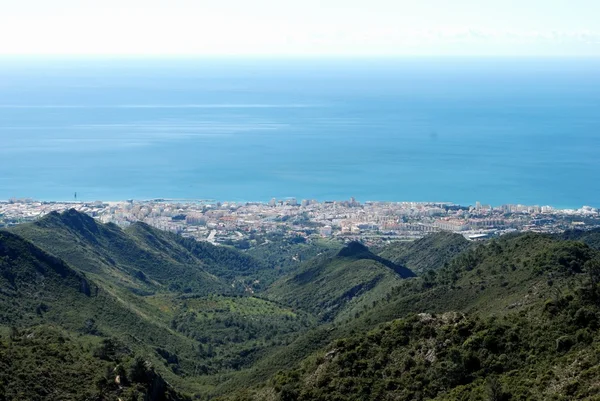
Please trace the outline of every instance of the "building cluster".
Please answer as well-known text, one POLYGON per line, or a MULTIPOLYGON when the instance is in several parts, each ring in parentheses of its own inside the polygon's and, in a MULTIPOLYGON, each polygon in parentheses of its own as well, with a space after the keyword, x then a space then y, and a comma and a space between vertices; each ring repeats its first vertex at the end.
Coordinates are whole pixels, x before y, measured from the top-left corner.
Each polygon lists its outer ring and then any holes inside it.
POLYGON ((27 199, 0 202, 0 226, 8 226, 34 220, 53 211, 63 211, 70 208, 86 213, 104 223, 112 223, 125 227, 135 222, 143 222, 155 227, 213 243, 233 243, 252 240, 272 233, 296 237, 335 237, 351 239, 360 239, 372 242, 400 239, 418 238, 432 232, 445 231, 460 233, 472 239, 518 231, 557 232, 572 228, 588 228, 600 226, 600 217, 598 209, 587 206, 577 209, 555 209, 549 206, 506 205, 494 207, 476 202, 475 206, 462 206, 449 203, 431 202, 358 202, 353 198, 342 201, 297 200, 293 199, 271 199, 268 203, 252 202, 248 203, 162 200, 110 202, 44 202, 27 199))

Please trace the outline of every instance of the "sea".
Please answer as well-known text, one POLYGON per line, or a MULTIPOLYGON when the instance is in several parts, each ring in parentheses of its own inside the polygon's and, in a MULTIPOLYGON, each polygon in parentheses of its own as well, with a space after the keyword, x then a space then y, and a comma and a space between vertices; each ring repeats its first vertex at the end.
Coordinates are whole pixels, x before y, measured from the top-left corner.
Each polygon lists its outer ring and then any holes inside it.
POLYGON ((21 198, 64 201, 77 200, 173 199, 234 201, 238 202, 288 198, 326 200, 355 198, 360 201, 423 201, 460 203, 549 205, 562 208, 600 205, 600 59, 594 58, 266 58, 213 58, 5 57, 0 59, 0 199, 21 198))

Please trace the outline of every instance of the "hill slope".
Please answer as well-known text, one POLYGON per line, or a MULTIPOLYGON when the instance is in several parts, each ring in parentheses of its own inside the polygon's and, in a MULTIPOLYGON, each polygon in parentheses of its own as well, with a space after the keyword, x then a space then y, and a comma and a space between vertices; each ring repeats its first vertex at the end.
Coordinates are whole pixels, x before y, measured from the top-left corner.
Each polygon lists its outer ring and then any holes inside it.
POLYGON ((359 243, 353 242, 342 249, 336 254, 329 254, 318 257, 304 264, 297 272, 293 272, 277 282, 267 290, 266 296, 271 299, 309 311, 317 315, 323 320, 332 320, 340 315, 350 315, 384 297, 404 278, 415 276, 410 270, 392 263, 371 253, 368 249, 359 243))
POLYGON ((135 240, 145 248, 163 254, 172 255, 175 260, 187 261, 200 266, 207 272, 225 282, 227 286, 239 287, 242 291, 245 285, 251 287, 256 290, 260 290, 272 282, 278 275, 278 271, 260 260, 230 247, 222 246, 216 246, 207 242, 199 242, 191 238, 185 238, 176 234, 156 229, 146 224, 137 222, 125 229, 126 234, 135 240))
POLYGON ((579 229, 565 231, 564 233, 558 234, 555 236, 558 238, 567 240, 580 241, 585 243, 591 247, 595 249, 600 250, 600 228, 589 230, 577 230, 579 229))
POLYGON ((374 400, 384 399, 415 400, 433 399, 440 400, 522 399, 541 400, 594 399, 600 395, 598 360, 600 301, 598 284, 600 276, 600 253, 580 242, 566 241, 539 234, 525 234, 508 236, 479 245, 455 258, 447 266, 418 279, 405 281, 395 289, 392 297, 363 312, 359 318, 315 332, 308 342, 299 341, 288 348, 288 353, 295 356, 304 349, 315 349, 311 344, 330 343, 297 365, 273 376, 271 380, 253 390, 239 392, 234 399, 257 400, 374 400))
MULTIPOLYGON (((21 334, 12 337, 19 341, 19 355, 11 355, 11 348, 4 348, 0 339, 0 362, 14 360, 14 364, 6 371, 16 374, 25 370, 28 363, 40 364, 48 369, 61 370, 60 360, 68 361, 76 366, 94 364, 96 350, 102 354, 103 342, 117 342, 125 354, 105 362, 97 362, 95 368, 83 370, 83 375, 57 381, 68 387, 64 396, 78 394, 74 399, 83 399, 82 394, 95 393, 94 383, 102 378, 108 366, 135 364, 136 355, 144 356, 143 366, 147 362, 156 367, 156 372, 178 388, 189 393, 204 394, 213 386, 219 375, 244 369, 276 348, 286 345, 315 324, 315 319, 305 313, 296 312, 268 301, 248 296, 240 296, 160 293, 155 295, 140 296, 116 285, 97 284, 62 260, 45 252, 26 240, 10 232, 0 231, 0 334, 10 332, 9 328, 21 334), (53 347, 69 357, 49 358, 46 364, 35 362, 35 349, 43 354, 52 352, 53 347), (48 338, 48 345, 32 340, 30 335, 48 338), (86 380, 85 386, 79 386, 72 380, 86 380), (73 355, 72 349, 83 350, 73 355)), ((0 385, 4 379, 7 393, 16 394, 8 373, 0 378, 0 385)), ((23 393, 21 398, 36 399, 31 393, 23 393)), ((146 371, 151 378, 155 379, 154 368, 146 371)), ((26 380, 34 380, 35 374, 28 372, 26 380)))
POLYGON ((398 264, 404 265, 419 274, 429 269, 436 269, 443 266, 459 254, 469 248, 472 244, 460 234, 444 232, 431 234, 417 240, 409 242, 395 242, 384 247, 378 252, 380 256, 398 264))
POLYGON ((21 321, 30 321, 42 314, 53 314, 55 319, 61 319, 61 315, 54 315, 65 311, 58 311, 49 306, 54 304, 69 305, 77 305, 88 302, 91 295, 96 295, 98 288, 91 283, 82 275, 74 271, 63 261, 46 253, 27 241, 13 234, 0 231, 0 303, 3 307, 0 311, 0 324, 15 324, 21 321))
MULTIPOLYGON (((190 292, 205 294, 217 292, 222 293, 236 292, 232 287, 232 280, 243 279, 252 282, 272 273, 272 270, 250 257, 234 250, 201 243, 166 232, 160 231, 142 223, 135 223, 125 231, 113 224, 101 224, 85 214, 70 210, 61 214, 52 213, 33 223, 16 226, 11 230, 23 237, 28 239, 41 248, 62 258, 78 270, 89 273, 97 280, 117 286, 127 288, 141 294, 159 291, 190 292)), ((237 291, 242 293, 246 288, 241 284, 237 291)))
POLYGON ((121 389, 100 380, 118 364, 134 365, 135 353, 130 347, 124 355, 108 360, 98 357, 90 347, 100 335, 140 336, 146 345, 151 345, 153 339, 168 347, 178 346, 178 341, 163 342, 164 335, 160 328, 142 319, 63 261, 46 253, 29 242, 11 233, 0 231, 0 334, 3 328, 11 327, 8 340, 0 339, 0 393, 4 399, 81 399, 85 397, 97 397, 101 394, 116 396, 120 394, 148 395, 151 400, 170 399, 182 399, 155 371, 147 366, 140 366, 138 370, 139 375, 131 378, 131 384, 124 381, 121 389))
POLYGON ((271 266, 278 271, 286 273, 294 270, 301 266, 302 263, 327 252, 338 251, 343 247, 343 243, 334 240, 322 239, 315 239, 305 240, 301 237, 292 239, 282 237, 272 239, 262 244, 249 248, 245 253, 258 259, 271 266))

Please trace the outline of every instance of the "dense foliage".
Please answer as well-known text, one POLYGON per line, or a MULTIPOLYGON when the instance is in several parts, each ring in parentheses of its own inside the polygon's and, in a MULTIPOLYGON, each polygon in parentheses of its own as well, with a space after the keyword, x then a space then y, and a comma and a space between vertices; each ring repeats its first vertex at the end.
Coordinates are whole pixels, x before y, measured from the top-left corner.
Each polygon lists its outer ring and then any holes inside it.
POLYGON ((359 318, 346 322, 346 328, 336 328, 328 346, 306 358, 298 367, 281 371, 265 385, 239 393, 231 399, 274 400, 417 400, 422 399, 467 400, 555 400, 587 399, 600 396, 598 363, 600 303, 599 292, 600 264, 598 253, 583 243, 557 240, 549 236, 527 234, 507 237, 473 247, 428 277, 403 283, 389 300, 363 313, 359 318), (458 312, 426 313, 450 310, 458 312))
POLYGON ((446 232, 435 233, 414 241, 397 241, 383 247, 379 251, 379 255, 393 262, 407 267, 417 273, 422 273, 430 269, 436 269, 451 261, 455 257, 473 245, 463 235, 446 232))
POLYGON ((152 401, 172 401, 184 400, 188 398, 177 393, 155 370, 150 362, 134 354, 132 350, 111 339, 98 343, 92 338, 76 338, 55 327, 40 326, 21 330, 13 329, 8 338, 0 338, 0 400, 112 400, 119 399, 123 401, 145 400, 152 401))
POLYGON ((350 243, 335 254, 331 252, 320 256, 302 265, 298 270, 275 283, 266 293, 266 297, 312 312, 325 321, 336 319, 337 315, 354 313, 368 303, 384 298, 404 278, 414 276, 411 271, 396 265, 373 254, 363 245, 356 243, 350 243))
POLYGON ((124 230, 111 224, 105 225, 71 210, 62 214, 54 213, 34 223, 0 232, 0 400, 170 400, 218 397, 240 400, 499 400, 594 399, 600 396, 598 357, 600 349, 600 256, 596 231, 571 231, 558 235, 516 234, 473 244, 454 234, 436 234, 411 243, 390 244, 375 254, 359 243, 342 244, 330 241, 272 237, 243 252, 229 247, 200 243, 138 223, 124 230), (419 278, 408 268, 418 269, 419 278))
POLYGON ((595 249, 600 250, 600 228, 589 230, 582 230, 578 229, 574 230, 568 230, 563 233, 557 235, 556 237, 560 239, 579 241, 583 242, 595 249))
POLYGON ((332 251, 338 252, 343 246, 343 244, 334 240, 320 239, 313 238, 308 241, 302 237, 288 238, 281 236, 272 236, 269 240, 247 250, 246 253, 268 264, 277 271, 288 272, 297 269, 301 264, 325 253, 332 251))
MULTIPOLYGON (((597 331, 599 310, 596 304, 587 302, 584 297, 568 295, 548 305, 544 314, 531 316, 515 314, 500 318, 481 318, 453 313, 439 315, 421 314, 387 323, 368 333, 337 340, 325 351, 310 358, 298 369, 279 373, 269 382, 280 400, 423 400, 427 399, 472 400, 490 399, 499 400, 559 400, 580 399, 600 395, 600 388, 597 384, 599 358, 596 350, 600 348, 600 336, 597 331)), ((258 391, 255 396, 261 400, 269 388, 258 391)))

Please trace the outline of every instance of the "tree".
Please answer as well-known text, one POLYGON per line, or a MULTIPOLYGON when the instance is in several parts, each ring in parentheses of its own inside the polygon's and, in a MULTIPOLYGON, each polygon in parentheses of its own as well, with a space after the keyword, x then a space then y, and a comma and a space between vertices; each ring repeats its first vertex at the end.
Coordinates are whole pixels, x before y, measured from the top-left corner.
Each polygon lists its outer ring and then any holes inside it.
POLYGON ((584 267, 589 276, 592 295, 596 298, 598 286, 600 282, 600 260, 596 259, 592 259, 585 263, 584 267))
POLYGON ((490 376, 486 381, 486 395, 488 401, 505 401, 509 399, 510 395, 504 391, 502 384, 495 376, 490 376))
POLYGON ((10 332, 9 336, 11 340, 16 340, 20 335, 19 331, 15 326, 11 326, 10 331, 10 332))

